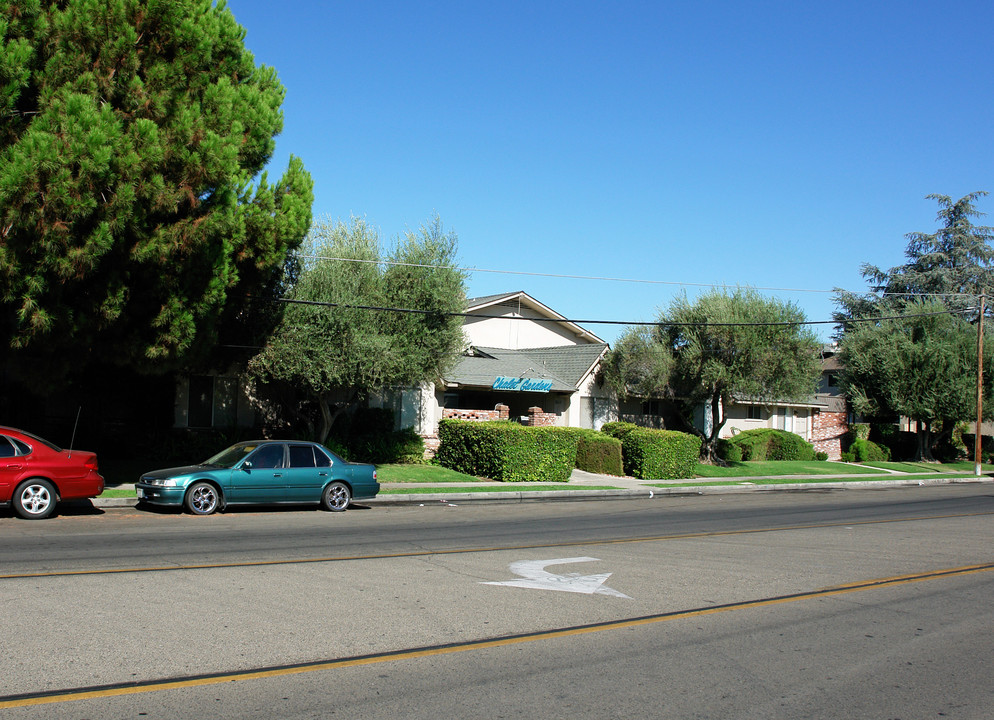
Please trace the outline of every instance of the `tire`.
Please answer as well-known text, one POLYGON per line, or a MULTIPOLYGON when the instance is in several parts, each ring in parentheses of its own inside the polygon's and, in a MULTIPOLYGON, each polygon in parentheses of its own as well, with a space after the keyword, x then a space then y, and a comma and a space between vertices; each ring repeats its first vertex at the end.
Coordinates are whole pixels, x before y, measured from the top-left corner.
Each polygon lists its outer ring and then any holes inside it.
POLYGON ((324 488, 321 498, 321 504, 324 509, 331 512, 341 512, 346 510, 350 503, 352 494, 348 486, 341 482, 333 482, 324 488))
POLYGON ((209 482, 201 481, 193 483, 189 488, 185 496, 184 503, 186 507, 192 514, 199 515, 209 515, 217 511, 220 505, 220 494, 217 488, 209 482))
POLYGON ((43 519, 49 517, 54 511, 57 501, 57 494, 54 485, 48 480, 37 478, 25 482, 16 489, 13 499, 13 506, 18 515, 25 519, 43 519))

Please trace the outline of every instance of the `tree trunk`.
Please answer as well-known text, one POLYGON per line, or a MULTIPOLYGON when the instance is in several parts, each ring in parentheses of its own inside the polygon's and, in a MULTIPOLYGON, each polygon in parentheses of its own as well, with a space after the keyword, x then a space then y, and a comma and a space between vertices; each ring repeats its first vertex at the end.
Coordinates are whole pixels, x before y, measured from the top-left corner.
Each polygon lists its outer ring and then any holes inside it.
POLYGON ((722 413, 722 400, 720 392, 715 392, 710 398, 711 414, 711 429, 709 433, 699 430, 690 423, 690 427, 693 427, 695 432, 702 440, 701 454, 700 455, 702 462, 723 466, 727 464, 716 455, 716 444, 721 430, 727 420, 722 413))
POLYGON ((316 438, 317 442, 323 445, 326 441, 335 422, 340 415, 352 405, 358 394, 357 390, 352 389, 347 397, 344 401, 337 403, 331 403, 332 393, 323 393, 318 396, 317 400, 321 415, 321 427, 316 438))
POLYGON ((915 461, 926 462, 934 462, 935 460, 932 451, 932 436, 930 424, 916 419, 916 435, 917 443, 915 461))

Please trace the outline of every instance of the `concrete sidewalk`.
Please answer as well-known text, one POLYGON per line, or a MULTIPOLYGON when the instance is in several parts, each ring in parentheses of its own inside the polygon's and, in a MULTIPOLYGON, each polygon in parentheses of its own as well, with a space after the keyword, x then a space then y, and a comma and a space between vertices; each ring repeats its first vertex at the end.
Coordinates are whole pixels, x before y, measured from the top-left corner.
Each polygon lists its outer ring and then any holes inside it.
MULTIPOLYGON (((438 490, 462 483, 417 484, 409 483, 381 483, 381 493, 374 499, 357 501, 360 505, 420 505, 431 503, 567 501, 616 499, 643 499, 661 496, 676 496, 812 490, 875 489, 956 484, 994 484, 993 477, 943 477, 943 473, 929 473, 883 476, 879 473, 808 476, 782 476, 778 479, 797 480, 791 483, 755 484, 761 477, 722 478, 713 480, 697 477, 696 482, 730 482, 735 484, 716 485, 694 484, 695 480, 640 480, 635 478, 593 474, 575 469, 567 483, 507 483, 488 481, 473 483, 473 490, 468 492, 442 492, 438 490), (410 489, 416 487, 422 492, 393 494, 382 492, 389 489, 410 489), (555 490, 528 490, 529 487, 553 485, 559 485, 555 490)), ((133 507, 137 504, 136 498, 96 498, 91 501, 96 508, 133 507)), ((134 485, 114 485, 121 489, 133 489, 134 485)))

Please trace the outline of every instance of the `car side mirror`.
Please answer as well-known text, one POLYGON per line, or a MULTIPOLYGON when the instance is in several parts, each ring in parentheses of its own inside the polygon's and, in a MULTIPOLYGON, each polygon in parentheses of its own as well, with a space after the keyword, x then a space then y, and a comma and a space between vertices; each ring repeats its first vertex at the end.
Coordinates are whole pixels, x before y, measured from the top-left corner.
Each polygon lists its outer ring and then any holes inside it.
POLYGON ((251 469, 252 465, 251 461, 247 461, 242 464, 242 469, 247 471, 251 469))

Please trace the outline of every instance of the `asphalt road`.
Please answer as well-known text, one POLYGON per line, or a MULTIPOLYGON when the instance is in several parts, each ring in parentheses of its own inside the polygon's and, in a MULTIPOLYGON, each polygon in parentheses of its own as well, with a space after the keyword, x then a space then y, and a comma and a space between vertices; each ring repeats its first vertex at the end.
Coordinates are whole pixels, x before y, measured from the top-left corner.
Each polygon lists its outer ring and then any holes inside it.
POLYGON ((993 653, 994 491, 984 485, 891 490, 690 497, 619 501, 358 508, 340 515, 311 510, 239 511, 204 518, 127 509, 68 513, 42 523, 0 516, 0 718, 342 717, 715 718, 990 718, 994 705, 985 665, 993 653))

